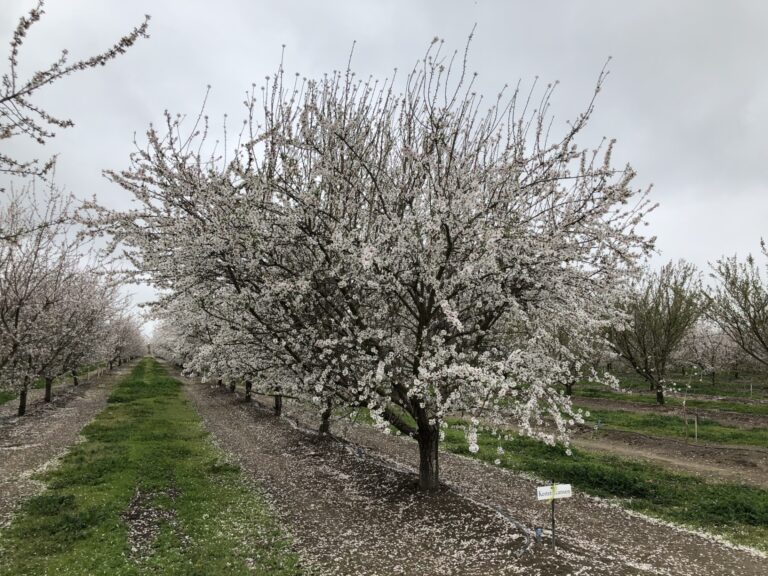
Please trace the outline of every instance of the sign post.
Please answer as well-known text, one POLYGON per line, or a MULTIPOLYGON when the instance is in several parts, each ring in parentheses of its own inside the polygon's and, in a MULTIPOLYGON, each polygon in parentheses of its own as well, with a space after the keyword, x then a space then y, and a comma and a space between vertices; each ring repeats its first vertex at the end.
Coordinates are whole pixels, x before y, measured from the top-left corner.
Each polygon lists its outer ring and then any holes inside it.
POLYGON ((552 482, 552 491, 553 495, 551 501, 551 512, 552 534, 552 549, 553 553, 556 553, 555 532, 555 502, 556 486, 553 479, 552 482))
POLYGON ((555 500, 557 499, 571 497, 572 495, 572 488, 570 484, 556 484, 553 480, 550 486, 545 486, 537 487, 537 497, 538 501, 547 500, 551 501, 552 546, 553 553, 556 553, 556 547, 555 534, 556 530, 555 513, 555 500))

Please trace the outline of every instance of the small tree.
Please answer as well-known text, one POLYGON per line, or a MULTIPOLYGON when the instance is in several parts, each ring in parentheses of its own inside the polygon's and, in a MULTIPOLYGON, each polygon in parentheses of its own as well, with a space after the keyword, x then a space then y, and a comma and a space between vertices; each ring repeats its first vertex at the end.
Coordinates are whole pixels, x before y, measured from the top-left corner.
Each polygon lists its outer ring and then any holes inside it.
MULTIPOLYGON (((713 278, 717 282, 708 295, 710 316, 739 348, 752 359, 763 366, 768 366, 768 282, 761 273, 754 259, 750 254, 742 263, 736 256, 719 259, 713 267, 713 278)), ((766 253, 765 244, 762 252, 766 253)))
POLYGON ((701 315, 703 299, 699 274, 694 265, 681 261, 677 263, 670 262, 657 272, 646 271, 640 279, 632 288, 630 296, 624 306, 628 321, 624 327, 610 330, 609 338, 615 350, 639 374, 649 383, 651 389, 656 391, 657 402, 663 405, 667 370, 675 352, 679 349, 684 339, 701 315))
POLYGON ((692 366, 708 376, 714 386, 717 373, 733 368, 738 359, 740 351, 730 337, 714 322, 709 318, 702 317, 688 333, 678 350, 677 359, 682 366, 692 366))

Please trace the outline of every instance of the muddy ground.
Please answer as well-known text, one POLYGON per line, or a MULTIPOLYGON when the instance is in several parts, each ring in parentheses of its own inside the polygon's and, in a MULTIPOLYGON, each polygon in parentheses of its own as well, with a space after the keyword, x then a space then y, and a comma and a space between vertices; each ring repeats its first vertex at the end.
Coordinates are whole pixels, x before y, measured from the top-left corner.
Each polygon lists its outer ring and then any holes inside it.
MULTIPOLYGON (((596 431, 593 427, 585 426, 576 432, 573 441, 576 447, 654 463, 675 471, 688 473, 713 481, 744 483, 768 489, 768 449, 755 446, 740 446, 720 444, 709 444, 694 440, 693 435, 693 415, 696 409, 688 409, 691 436, 687 439, 666 438, 629 431, 602 429, 596 431)), ((656 406, 611 399, 575 398, 574 403, 581 408, 660 414, 683 417, 682 407, 676 406, 656 406)), ((744 429, 763 429, 768 426, 768 417, 713 409, 698 409, 700 418, 744 429)))
POLYGON ((573 436, 572 443, 577 447, 591 451, 611 454, 627 458, 646 461, 674 471, 690 474, 712 481, 729 482, 752 485, 768 489, 768 450, 758 447, 745 447, 709 444, 657 437, 626 431, 604 429, 596 433, 589 431, 582 431, 573 436))

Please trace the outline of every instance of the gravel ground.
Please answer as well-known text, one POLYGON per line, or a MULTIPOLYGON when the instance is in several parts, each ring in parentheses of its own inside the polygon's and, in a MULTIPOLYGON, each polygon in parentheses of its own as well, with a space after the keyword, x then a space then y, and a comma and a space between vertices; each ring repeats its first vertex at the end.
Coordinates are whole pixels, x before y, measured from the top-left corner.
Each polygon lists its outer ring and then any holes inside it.
MULTIPOLYGON (((768 560, 764 555, 731 546, 714 538, 633 514, 608 502, 580 494, 558 502, 558 556, 552 556, 547 545, 534 543, 520 556, 515 555, 527 545, 519 530, 549 525, 549 506, 534 499, 538 481, 452 454, 441 453, 441 478, 449 485, 437 497, 424 496, 415 491, 416 446, 411 440, 383 434, 365 426, 335 424, 335 433, 354 443, 350 445, 329 441, 321 442, 254 404, 244 404, 238 396, 205 385, 191 384, 185 388, 219 444, 262 484, 292 537, 305 564, 316 574, 382 575, 387 574, 439 575, 458 574, 621 575, 630 574, 763 576, 768 573, 768 560), (495 506, 523 524, 511 523, 490 509, 495 506)), ((290 402, 286 412, 302 426, 315 427, 315 419, 290 402)))
POLYGON ((29 392, 27 416, 16 417, 17 401, 12 400, 0 407, 0 528, 9 523, 20 500, 40 492, 42 484, 32 479, 33 475, 51 465, 73 444, 78 441, 81 429, 100 411, 105 407, 108 394, 120 375, 124 374, 132 368, 131 363, 102 376, 93 376, 87 381, 81 377, 81 384, 77 387, 66 385, 54 387, 53 401, 47 404, 43 402, 43 389, 34 389, 29 392))
POLYGON ((308 573, 330 575, 478 575, 523 573, 521 564, 515 560, 527 542, 519 528, 491 510, 477 504, 448 489, 434 495, 418 493, 412 474, 388 467, 376 456, 331 440, 319 441, 253 404, 245 404, 232 394, 200 385, 189 385, 186 389, 218 445, 230 454, 264 489, 290 535, 308 573))

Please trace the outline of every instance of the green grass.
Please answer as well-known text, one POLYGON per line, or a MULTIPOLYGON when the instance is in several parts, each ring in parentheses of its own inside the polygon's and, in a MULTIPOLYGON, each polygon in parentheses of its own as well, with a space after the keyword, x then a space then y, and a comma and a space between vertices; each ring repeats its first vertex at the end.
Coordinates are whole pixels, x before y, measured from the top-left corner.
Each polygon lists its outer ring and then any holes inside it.
POLYGON ((12 400, 17 397, 17 394, 13 392, 5 390, 0 390, 0 405, 1 405, 12 400))
MULTIPOLYGON (((759 373, 744 373, 737 379, 730 373, 717 373, 714 386, 708 376, 700 377, 689 374, 684 375, 679 372, 672 372, 667 375, 668 380, 677 383, 681 390, 686 389, 689 393, 710 395, 748 398, 750 394, 750 383, 752 387, 752 396, 757 399, 768 399, 768 375, 759 373)), ((648 383, 639 375, 633 372, 617 373, 621 387, 637 392, 653 393, 648 390, 648 383)), ((575 391, 579 385, 574 387, 575 391)))
POLYGON ((559 482, 573 484, 575 488, 597 496, 619 498, 624 506, 653 516, 720 534, 734 542, 768 551, 768 490, 747 486, 724 483, 708 483, 692 476, 669 472, 658 466, 574 449, 571 456, 565 455, 562 447, 552 447, 529 438, 517 437, 507 440, 483 430, 478 436, 480 451, 474 455, 469 452, 463 430, 458 429, 464 422, 451 419, 451 427, 447 429, 442 447, 448 451, 473 457, 492 463, 498 458, 502 467, 517 471, 533 473, 545 480, 553 479, 559 482), (500 446, 504 449, 504 454, 497 453, 500 446))
MULTIPOLYGON (((686 428, 683 418, 664 414, 642 413, 620 410, 613 410, 591 409, 590 421, 600 420, 604 427, 641 433, 651 435, 684 439, 686 435, 686 428)), ((703 442, 768 447, 768 428, 764 427, 746 429, 733 426, 728 426, 700 417, 698 429, 698 440, 703 442)), ((692 440, 694 433, 694 427, 693 418, 689 415, 688 436, 692 440)))
POLYGON ((26 575, 99 574, 120 575, 159 574, 175 575, 248 574, 284 576, 298 574, 297 560, 258 492, 242 477, 237 466, 228 464, 208 440, 194 409, 183 399, 179 382, 170 378, 154 360, 144 359, 121 381, 109 399, 109 406, 82 432, 87 440, 74 446, 56 469, 43 475, 48 490, 24 503, 12 525, 0 533, 0 575, 26 575), (131 549, 128 524, 124 518, 136 494, 143 494, 141 510, 157 512, 157 537, 149 540, 144 553, 137 556, 131 549))
MULTIPOLYGON (((595 398, 647 405, 656 405, 655 395, 616 392, 591 386, 576 386, 574 390, 574 399, 577 403, 579 398, 595 398)), ((768 416, 768 404, 754 404, 717 400, 708 400, 685 398, 686 407, 736 412, 746 414, 764 415, 768 416)), ((674 397, 668 394, 665 399, 666 404, 672 406, 682 406, 684 400, 679 397, 674 397)))

